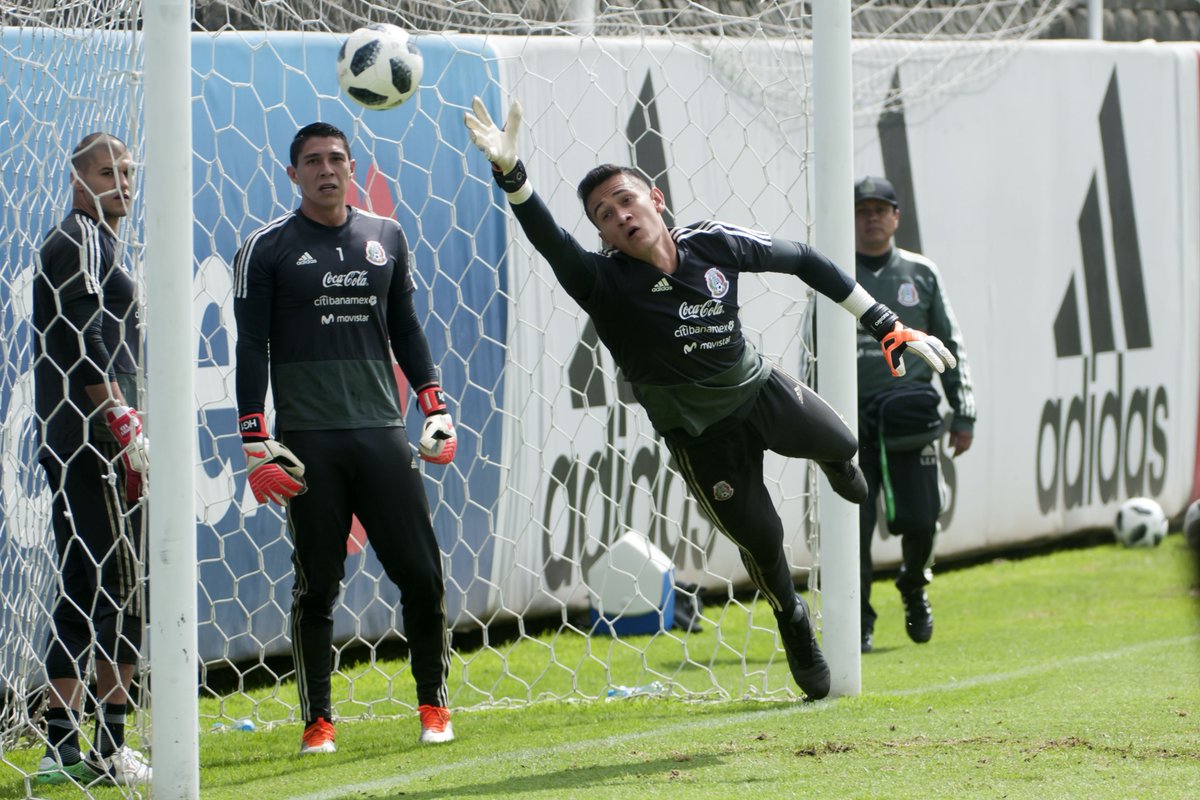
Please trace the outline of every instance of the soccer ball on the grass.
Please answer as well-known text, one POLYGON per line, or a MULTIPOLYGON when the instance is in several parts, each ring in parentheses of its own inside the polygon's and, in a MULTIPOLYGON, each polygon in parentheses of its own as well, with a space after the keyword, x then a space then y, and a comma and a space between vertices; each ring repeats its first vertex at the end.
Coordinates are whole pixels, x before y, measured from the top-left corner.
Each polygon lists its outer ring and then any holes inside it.
POLYGON ((419 85, 423 72, 423 60, 413 36, 399 26, 383 23, 375 23, 352 32, 342 45, 337 58, 337 73, 340 86, 347 95, 366 108, 378 110, 389 109, 399 105, 411 97, 419 85))
POLYGON ((1183 529, 1185 540, 1188 546, 1196 550, 1200 550, 1200 500, 1197 500, 1190 504, 1185 513, 1183 529))
POLYGON ((1122 544, 1128 547, 1156 547, 1167 534, 1168 521, 1160 505, 1150 498, 1138 497, 1127 500, 1120 505, 1113 528, 1116 539, 1122 544))

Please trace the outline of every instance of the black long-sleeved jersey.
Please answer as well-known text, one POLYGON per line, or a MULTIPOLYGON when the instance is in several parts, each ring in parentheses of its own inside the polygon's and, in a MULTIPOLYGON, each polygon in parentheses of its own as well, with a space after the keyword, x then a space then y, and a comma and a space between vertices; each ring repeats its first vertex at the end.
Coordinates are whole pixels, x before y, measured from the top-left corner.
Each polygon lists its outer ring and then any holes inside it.
MULTIPOLYGON (((114 441, 102 421, 92 426, 91 436, 85 435, 95 408, 84 387, 117 381, 132 400, 139 349, 135 284, 127 268, 117 260, 117 243, 111 231, 79 209, 74 209, 60 224, 48 232, 42 246, 33 289, 33 306, 35 369, 35 405, 40 425, 41 446, 59 458, 71 457, 86 441, 114 441)), ((50 455, 42 452, 38 460, 50 455)))
POLYGON ((516 217, 535 248, 547 259, 560 283, 592 319, 600 336, 659 432, 682 429, 695 436, 754 397, 772 368, 744 338, 739 317, 738 284, 742 272, 776 272, 796 275, 818 291, 839 302, 849 297, 856 281, 814 249, 802 243, 776 238, 766 233, 708 220, 670 231, 677 251, 677 271, 669 275, 653 266, 612 249, 599 253, 587 251, 558 224, 536 192, 526 201, 512 205, 516 217))
POLYGON ((263 412, 268 379, 268 364, 279 430, 326 430, 404 426, 392 361, 392 353, 412 386, 419 388, 438 381, 426 338, 415 313, 409 247, 397 221, 349 207, 347 221, 336 228, 322 225, 296 211, 266 224, 247 237, 235 257, 234 312, 238 330, 236 391, 240 416, 263 412))

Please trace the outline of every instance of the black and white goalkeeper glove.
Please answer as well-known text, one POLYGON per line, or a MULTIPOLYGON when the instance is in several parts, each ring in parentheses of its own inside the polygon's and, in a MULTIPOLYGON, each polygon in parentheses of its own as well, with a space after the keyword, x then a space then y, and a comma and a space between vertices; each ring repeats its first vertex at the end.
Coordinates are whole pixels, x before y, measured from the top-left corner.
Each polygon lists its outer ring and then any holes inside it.
POLYGON ((514 100, 510 106, 504 130, 496 126, 482 100, 477 95, 472 102, 473 112, 464 112, 464 122, 468 130, 470 139, 491 163, 495 180, 507 194, 515 194, 526 185, 527 177, 523 163, 518 158, 517 141, 523 111, 520 102, 514 100))
POLYGON ((860 317, 860 323, 881 344, 886 361, 893 376, 900 377, 906 373, 902 355, 907 351, 914 352, 939 374, 956 366, 956 359, 947 347, 936 337, 903 325, 896 314, 882 303, 876 303, 860 317))

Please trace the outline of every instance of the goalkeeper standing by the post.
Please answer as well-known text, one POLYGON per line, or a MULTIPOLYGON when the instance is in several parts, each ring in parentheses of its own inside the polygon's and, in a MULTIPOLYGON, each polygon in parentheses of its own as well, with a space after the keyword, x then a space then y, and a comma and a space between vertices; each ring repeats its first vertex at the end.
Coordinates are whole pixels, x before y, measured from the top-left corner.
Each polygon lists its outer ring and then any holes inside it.
POLYGON ((796 594, 783 548, 784 530, 762 478, 764 454, 768 449, 786 456, 812 459, 823 469, 836 493, 857 504, 866 499, 866 481, 852 459, 858 445, 846 424, 818 395, 762 358, 743 337, 738 312, 738 280, 741 272, 782 272, 797 276, 853 313, 883 344, 894 369, 902 370, 900 356, 907 347, 940 371, 955 362, 938 340, 900 325, 895 314, 877 302, 849 276, 809 246, 728 224, 708 221, 672 230, 664 222, 664 195, 632 168, 604 165, 589 171, 577 189, 588 219, 597 227, 606 250, 590 253, 557 224, 528 181, 516 149, 521 107, 513 102, 504 132, 496 127, 479 98, 465 118, 472 140, 488 159, 526 235, 551 265, 559 281, 590 317, 656 430, 663 436, 695 499, 717 527, 738 545, 747 573, 774 610, 791 673, 802 690, 814 700, 828 695, 831 675, 819 648, 804 599, 796 594))
POLYGON ((53 497, 52 520, 60 578, 45 666, 50 683, 46 750, 34 779, 43 784, 102 781, 120 785, 149 783, 153 772, 145 756, 125 743, 124 727, 129 708, 129 692, 144 632, 141 552, 143 475, 148 468, 148 452, 138 412, 128 404, 136 395, 136 371, 140 352, 136 285, 120 255, 116 235, 121 219, 130 214, 133 161, 124 142, 109 133, 99 132, 85 136, 70 156, 70 172, 73 206, 67 217, 48 233, 41 250, 33 289, 35 401, 39 424, 39 457, 53 497), (96 663, 96 724, 91 753, 81 755, 79 735, 89 657, 96 663))
POLYGON ((437 464, 450 463, 457 443, 428 344, 415 312, 409 247, 399 223, 345 205, 355 166, 343 131, 320 121, 299 129, 291 144, 288 174, 301 193, 300 208, 259 228, 244 241, 235 258, 235 314, 238 332, 236 381, 240 431, 248 463, 249 481, 257 501, 286 504, 295 573, 291 633, 301 711, 306 724, 300 753, 335 752, 331 694, 333 610, 339 594, 352 515, 357 515, 387 575, 402 592, 402 613, 420 712, 423 742, 445 742, 453 739, 446 688, 450 654, 441 559, 420 474, 406 436, 392 355, 415 390, 425 419, 419 446, 420 457, 437 464), (269 370, 279 440, 271 438, 264 415, 269 370))

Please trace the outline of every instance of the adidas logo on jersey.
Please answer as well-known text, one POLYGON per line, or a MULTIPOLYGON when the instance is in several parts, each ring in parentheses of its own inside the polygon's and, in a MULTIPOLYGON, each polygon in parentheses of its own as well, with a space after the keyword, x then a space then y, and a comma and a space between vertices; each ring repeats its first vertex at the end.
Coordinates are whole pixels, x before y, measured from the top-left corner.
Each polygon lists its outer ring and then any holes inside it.
POLYGON ((672 287, 667 278, 663 277, 651 289, 652 292, 660 292, 671 291, 672 287))
POLYGON ((306 251, 296 262, 296 266, 316 264, 317 260, 306 251))

